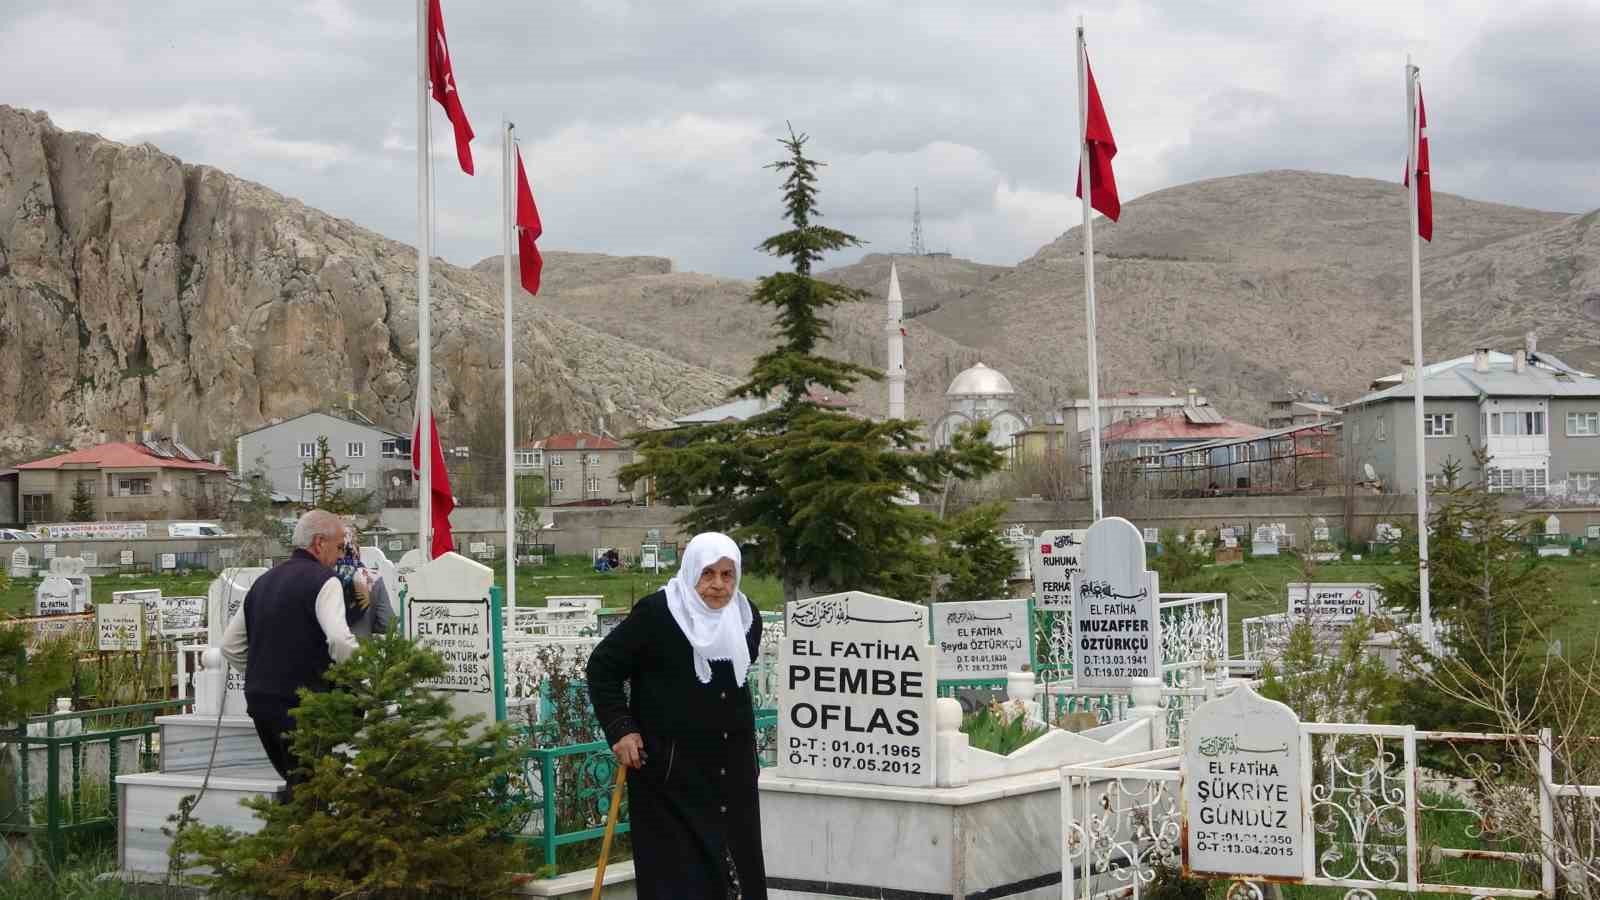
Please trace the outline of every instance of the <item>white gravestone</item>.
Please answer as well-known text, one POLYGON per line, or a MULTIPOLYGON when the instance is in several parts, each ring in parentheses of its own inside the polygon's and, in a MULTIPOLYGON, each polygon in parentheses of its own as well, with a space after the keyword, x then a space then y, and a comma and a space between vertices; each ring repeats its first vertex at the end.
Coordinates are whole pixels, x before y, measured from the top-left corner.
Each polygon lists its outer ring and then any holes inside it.
POLYGON ((1078 686, 1130 686, 1133 679, 1160 678, 1162 666, 1158 576, 1145 568, 1145 547, 1138 529, 1121 517, 1106 517, 1087 530, 1084 555, 1086 561, 1084 571, 1073 576, 1073 673, 1078 686))
POLYGON ((81 611, 74 608, 74 586, 66 579, 57 575, 51 575, 42 579, 35 589, 35 616, 49 616, 69 614, 81 611))
POLYGON ((57 545, 53 543, 43 545, 41 553, 42 559, 47 560, 52 560, 56 557, 57 545))
POLYGON ((144 608, 144 630, 148 635, 156 632, 159 620, 159 605, 163 593, 158 589, 142 589, 140 590, 119 591, 111 593, 111 602, 118 604, 136 604, 144 608))
POLYGON ((1357 616, 1372 615, 1381 603, 1382 597, 1375 584, 1360 583, 1291 583, 1286 586, 1288 615, 1295 618, 1309 618, 1317 622, 1330 622, 1345 623, 1352 622, 1357 616))
POLYGON ((175 570, 177 568, 176 553, 161 553, 159 559, 159 564, 161 569, 165 571, 175 570))
POLYGON ((1379 523, 1375 526, 1374 539, 1375 543, 1394 543, 1399 541, 1401 536, 1401 532, 1399 528, 1390 523, 1379 523))
POLYGON ((1559 536, 1562 534, 1561 527, 1561 522, 1558 516, 1552 514, 1545 519, 1544 528, 1544 532, 1546 536, 1559 536))
POLYGON ((98 566, 98 552, 91 550, 85 550, 80 553, 80 559, 86 570, 98 566))
POLYGON ((1042 532, 1033 543, 1032 560, 1036 610, 1068 611, 1072 608, 1070 582, 1072 574, 1083 571, 1083 547, 1086 531, 1081 529, 1056 529, 1042 532))
POLYGON ((1147 527, 1142 529, 1142 535, 1145 543, 1152 544, 1159 542, 1159 529, 1147 527))
POLYGON ((135 564, 135 555, 133 550, 121 550, 119 553, 119 565, 124 566, 130 566, 135 564))
POLYGON ((71 576, 84 574, 87 564, 82 557, 49 557, 49 572, 54 575, 71 576))
POLYGON ((179 636, 193 633, 205 627, 205 615, 208 598, 200 596, 186 596, 184 597, 161 597, 155 604, 157 611, 157 632, 164 636, 179 636))
POLYGON ((1307 865, 1301 776, 1300 727, 1295 713, 1282 703, 1263 699, 1244 684, 1226 696, 1198 706, 1186 725, 1183 751, 1185 828, 1184 863, 1189 872, 1225 875, 1239 879, 1270 877, 1300 879, 1307 865))
POLYGON ((933 642, 939 649, 937 676, 939 680, 1004 680, 1010 672, 1019 672, 1030 665, 1028 600, 1023 599, 933 603, 930 619, 933 629, 933 642))
POLYGON ((503 697, 502 686, 495 683, 495 657, 499 643, 494 637, 491 590, 494 580, 493 569, 450 551, 412 572, 407 579, 408 597, 405 606, 406 635, 441 654, 446 670, 436 678, 419 683, 420 687, 445 693, 457 716, 482 715, 479 729, 496 720, 503 697))
POLYGON ((97 649, 104 652, 121 651, 138 651, 142 643, 144 617, 144 607, 135 603, 103 603, 95 606, 97 642, 97 649))
POLYGON ((1327 542, 1331 541, 1331 531, 1327 523, 1326 519, 1320 517, 1314 520, 1312 532, 1314 541, 1327 542))
POLYGON ((32 576, 31 558, 26 548, 18 547, 12 553, 10 559, 9 575, 13 578, 28 578, 32 576))
POLYGON ((409 576, 428 561, 420 549, 414 548, 403 553, 396 563, 396 582, 391 587, 391 591, 395 597, 403 601, 409 586, 409 576))
POLYGON ((392 552, 397 552, 402 551, 403 545, 403 541, 396 539, 391 539, 387 545, 388 550, 392 552))
POLYGON ((602 595, 549 595, 547 599, 547 609, 583 609, 597 611, 602 608, 604 599, 602 595))
MULTIPOLYGON (((227 624, 241 607, 249 589, 257 579, 269 569, 265 567, 234 567, 225 569, 209 584, 207 598, 207 645, 220 649, 227 624)), ((244 694, 244 674, 228 666, 222 713, 232 716, 245 716, 247 712, 244 694)), ((196 709, 197 712, 217 712, 196 709)))
POLYGON ((1277 556, 1279 552, 1279 532, 1274 528, 1262 526, 1255 529, 1252 541, 1252 556, 1277 556))
POLYGON ((932 787, 935 782, 936 648, 928 643, 927 607, 861 592, 847 592, 787 603, 786 631, 779 645, 778 726, 778 773, 785 777, 891 785, 932 787))

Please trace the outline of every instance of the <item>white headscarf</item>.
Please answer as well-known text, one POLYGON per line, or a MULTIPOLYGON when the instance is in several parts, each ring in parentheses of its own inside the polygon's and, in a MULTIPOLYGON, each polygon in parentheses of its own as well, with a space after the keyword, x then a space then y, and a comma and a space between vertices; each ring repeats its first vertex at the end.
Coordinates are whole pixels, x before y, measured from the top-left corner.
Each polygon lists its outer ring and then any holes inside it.
POLYGON ((706 532, 695 536, 685 548, 678 573, 666 586, 668 608, 674 620, 691 645, 696 676, 703 683, 709 683, 712 676, 710 662, 725 659, 731 663, 736 683, 743 687, 751 660, 746 638, 753 619, 749 603, 737 586, 742 574, 742 560, 738 545, 724 533, 706 532), (735 581, 732 599, 720 609, 712 609, 699 596, 696 585, 704 569, 724 558, 731 559, 735 568, 735 581))

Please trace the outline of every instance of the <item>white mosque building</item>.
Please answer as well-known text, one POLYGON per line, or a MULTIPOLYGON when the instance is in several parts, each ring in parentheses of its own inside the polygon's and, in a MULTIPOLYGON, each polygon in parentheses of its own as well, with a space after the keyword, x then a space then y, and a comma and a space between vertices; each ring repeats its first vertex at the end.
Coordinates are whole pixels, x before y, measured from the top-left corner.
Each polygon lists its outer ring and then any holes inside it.
POLYGON ((1017 393, 1006 375, 980 362, 956 375, 946 392, 947 411, 935 422, 932 431, 932 443, 935 448, 947 447, 960 429, 973 422, 984 421, 989 423, 988 442, 1004 450, 1011 448, 1014 435, 1026 429, 1027 421, 1011 408, 1017 393))

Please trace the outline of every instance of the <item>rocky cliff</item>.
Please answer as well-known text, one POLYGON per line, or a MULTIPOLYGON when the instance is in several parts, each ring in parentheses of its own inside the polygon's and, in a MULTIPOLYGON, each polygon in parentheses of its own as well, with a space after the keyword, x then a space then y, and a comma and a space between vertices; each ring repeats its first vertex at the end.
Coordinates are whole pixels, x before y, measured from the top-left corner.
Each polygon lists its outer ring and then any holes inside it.
MULTIPOLYGON (((150 145, 130 146, 55 128, 45 114, 0 106, 0 460, 24 457, 51 443, 81 444, 149 425, 162 432, 175 428, 196 447, 225 446, 241 431, 346 399, 390 427, 407 428, 412 416, 417 342, 415 250, 211 167, 188 165, 150 145)), ((660 424, 681 412, 717 402, 733 379, 549 314, 534 303, 517 309, 518 413, 535 433, 605 423, 611 431, 660 424)), ((432 268, 434 389, 442 430, 472 429, 474 416, 500 416, 501 378, 500 292, 469 271, 436 260, 432 268)), ((556 284, 591 261, 553 254, 548 277, 556 284)), ((653 261, 639 271, 660 271, 653 261)))

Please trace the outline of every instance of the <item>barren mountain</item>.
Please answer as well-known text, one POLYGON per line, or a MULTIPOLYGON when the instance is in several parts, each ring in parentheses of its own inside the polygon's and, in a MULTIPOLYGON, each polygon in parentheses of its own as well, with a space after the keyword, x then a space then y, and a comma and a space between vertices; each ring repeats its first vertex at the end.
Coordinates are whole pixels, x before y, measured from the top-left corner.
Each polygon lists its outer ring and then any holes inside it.
MULTIPOLYGON (((225 446, 237 432, 352 397, 357 406, 388 426, 407 429, 412 416, 416 353, 415 250, 210 167, 188 165, 150 145, 130 146, 55 128, 44 114, 0 106, 0 458, 23 457, 49 443, 84 444, 103 432, 118 436, 148 423, 162 432, 176 427, 196 447, 225 446)), ((613 430, 664 423, 676 414, 717 401, 731 379, 531 308, 517 337, 519 412, 532 431, 594 426, 602 416, 613 430)), ((500 297, 472 272, 436 260, 432 270, 434 387, 442 431, 468 431, 475 417, 499 415, 501 383, 500 297)), ((629 260, 603 260, 597 269, 627 270, 629 260)))
MULTIPOLYGON (((213 168, 185 164, 149 145, 131 147, 53 127, 44 115, 0 106, 0 460, 23 456, 52 441, 77 444, 141 427, 173 428, 202 448, 223 445, 239 431, 347 398, 390 427, 408 427, 415 383, 415 250, 213 168)), ((1121 223, 1096 223, 1097 289, 1104 390, 1203 391, 1233 418, 1260 418, 1271 395, 1290 388, 1311 388, 1349 399, 1377 374, 1397 371, 1410 348, 1406 192, 1394 183, 1281 170, 1168 188, 1125 203, 1121 223)), ((719 402, 771 341, 770 312, 748 303, 752 281, 673 271, 665 259, 551 251, 539 297, 518 296, 518 416, 534 432, 604 423, 612 431, 662 424, 677 414, 719 402)), ((836 309, 830 352, 872 367, 885 363, 884 298, 891 261, 898 265, 908 313, 908 397, 912 414, 931 420, 943 409, 942 392, 956 372, 980 359, 1011 376, 1022 412, 1037 416, 1084 389, 1083 272, 1076 228, 1012 268, 950 258, 870 255, 823 276, 868 292, 868 299, 836 309)), ((1508 350, 1534 329, 1543 347, 1581 366, 1600 369, 1600 240, 1595 219, 1435 195, 1435 242, 1423 245, 1426 350, 1432 360, 1486 345, 1508 350)), ((434 384, 446 436, 500 418, 500 266, 493 256, 468 269, 434 262, 434 384)), ((867 413, 884 409, 884 386, 868 383, 854 400, 867 413)))

